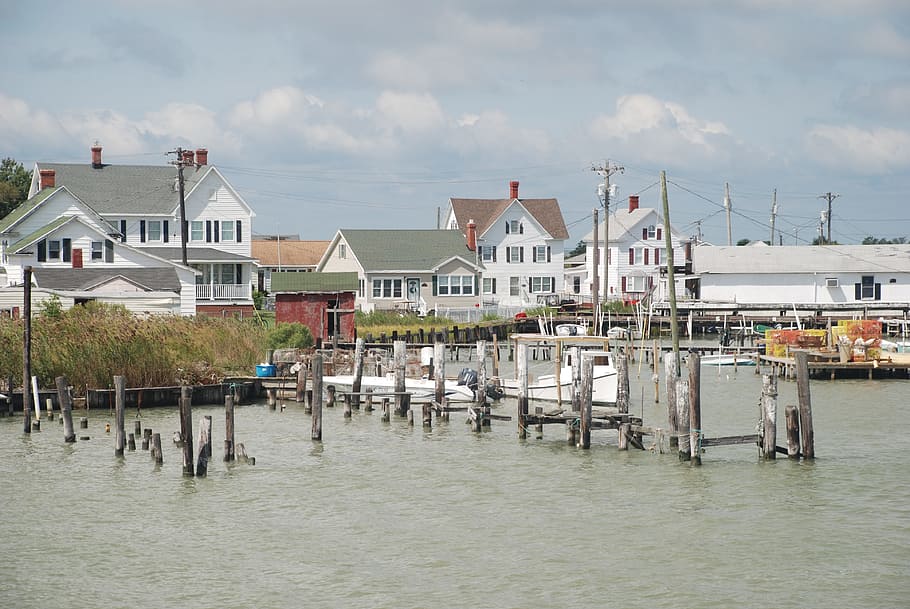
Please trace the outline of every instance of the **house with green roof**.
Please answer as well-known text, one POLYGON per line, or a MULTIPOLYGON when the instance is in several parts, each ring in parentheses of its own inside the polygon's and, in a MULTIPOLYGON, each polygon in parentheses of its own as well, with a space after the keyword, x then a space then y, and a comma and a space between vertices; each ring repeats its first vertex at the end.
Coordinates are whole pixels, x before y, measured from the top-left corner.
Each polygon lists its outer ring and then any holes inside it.
POLYGON ((483 266, 459 230, 420 230, 340 229, 333 238, 317 266, 317 272, 353 272, 357 277, 356 308, 365 312, 377 310, 393 310, 426 314, 430 311, 479 306, 483 266))
POLYGON ((307 326, 315 339, 324 341, 337 340, 351 343, 355 337, 355 302, 359 284, 357 272, 309 272, 305 273, 280 271, 271 273, 271 289, 275 299, 276 323, 301 323, 307 326))
POLYGON ((28 202, 3 219, 9 230, 1 236, 5 266, 7 254, 15 255, 19 270, 8 268, 9 281, 21 280, 21 267, 28 263, 33 266, 62 265, 73 269, 109 267, 111 274, 120 272, 122 266, 157 268, 159 259, 169 263, 181 278, 188 267, 193 281, 181 295, 180 314, 253 315, 252 291, 256 276, 256 261, 251 254, 252 219, 255 213, 218 170, 208 163, 208 150, 182 151, 184 210, 181 215, 178 169, 172 165, 151 166, 106 164, 102 160, 102 147, 96 143, 91 149, 91 163, 36 163, 28 202), (108 236, 103 240, 82 238, 77 244, 70 240, 71 253, 63 260, 63 236, 48 233, 44 261, 38 243, 31 249, 20 249, 15 253, 7 249, 33 231, 46 227, 55 219, 77 214, 108 236), (61 186, 78 204, 70 210, 45 203, 61 186), (184 266, 182 240, 186 239, 186 262, 184 266), (128 251, 130 256, 117 255, 128 251))

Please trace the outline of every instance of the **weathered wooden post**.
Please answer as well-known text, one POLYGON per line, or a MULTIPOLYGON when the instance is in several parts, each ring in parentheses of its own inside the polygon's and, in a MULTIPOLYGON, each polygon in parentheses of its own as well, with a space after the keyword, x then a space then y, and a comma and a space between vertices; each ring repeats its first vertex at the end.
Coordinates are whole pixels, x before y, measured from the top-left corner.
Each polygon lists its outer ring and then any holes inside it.
POLYGON ((762 392, 761 401, 762 417, 761 440, 761 449, 762 457, 766 459, 776 459, 776 422, 777 400, 778 391, 777 386, 777 377, 772 374, 766 374, 762 376, 762 392))
MULTIPOLYGON (((24 433, 30 434, 32 426, 31 417, 31 396, 29 391, 31 376, 31 288, 32 266, 25 266, 23 270, 23 321, 24 325, 23 334, 23 376, 22 395, 24 423, 24 433)), ((12 386, 9 391, 12 393, 12 386)))
POLYGON ((518 382, 519 383, 517 400, 518 414, 518 424, 519 438, 524 440, 527 436, 527 418, 529 405, 528 400, 528 375, 527 344, 521 341, 517 346, 515 356, 517 368, 518 382))
POLYGON ((274 388, 267 388, 266 391, 267 400, 267 404, 271 410, 275 410, 277 405, 277 390, 274 388))
POLYGON ((354 364, 352 387, 352 408, 360 409, 360 393, 362 390, 362 382, 364 359, 365 344, 363 338, 357 338, 355 343, 354 364))
POLYGON ((486 340, 479 340, 476 342, 477 356, 477 370, 478 374, 477 387, 475 394, 475 402, 481 411, 486 404, 486 340))
POLYGON ((432 406, 428 403, 424 403, 422 406, 422 413, 423 427, 429 430, 432 426, 432 406))
POLYGON ((403 341, 394 341, 393 346, 393 350, 395 370, 394 384, 395 400, 395 410, 397 416, 405 416, 409 407, 409 396, 406 392, 406 385, 405 381, 406 375, 407 358, 406 343, 403 341))
POLYGON ((580 447, 584 449, 590 448, 590 433, 592 417, 593 377, 594 362, 593 357, 583 355, 581 363, 582 409, 580 415, 580 430, 581 436, 580 447))
POLYGON ((677 403, 677 382, 679 378, 678 360, 675 353, 670 353, 664 358, 665 368, 665 378, 667 398, 668 415, 669 441, 670 448, 678 447, 679 443, 678 435, 679 431, 677 403))
POLYGON ((183 440, 183 476, 193 477, 195 472, 194 463, 193 437, 192 426, 192 410, 191 406, 192 398, 192 388, 187 386, 181 386, 180 410, 181 428, 181 436, 183 440))
POLYGON ((654 385, 654 403, 659 403, 659 373, 660 351, 657 339, 654 339, 652 347, 652 378, 654 385))
POLYGON ((160 433, 154 433, 152 437, 152 445, 151 456, 156 464, 163 464, 163 454, 161 444, 161 440, 160 433))
POLYGON ((343 396, 343 403, 344 401, 343 410, 343 418, 352 418, 352 395, 349 393, 344 393, 343 396))
POLYGON ((14 379, 13 375, 7 375, 7 387, 6 402, 7 416, 12 417, 14 412, 13 409, 13 401, 14 379))
POLYGON ((676 396, 675 398, 677 409, 678 456, 680 461, 688 461, 691 459, 690 438, 690 412, 688 379, 684 379, 678 378, 676 384, 676 396))
POLYGON ((435 381, 435 401, 443 414, 443 420, 447 420, 448 416, 446 409, 445 384, 445 351, 446 347, 445 343, 435 341, 434 346, 434 360, 433 358, 435 381))
POLYGON ((325 390, 327 398, 326 401, 325 406, 331 408, 335 407, 336 397, 336 387, 333 385, 328 385, 325 390))
POLYGON ((200 420, 199 443, 199 450, 197 462, 196 473, 197 477, 207 477, 207 466, 212 453, 211 432, 212 416, 206 415, 200 420))
POLYGON ((498 337, 495 331, 492 336, 493 345, 492 368, 492 376, 498 378, 499 376, 499 352, 498 337))
POLYGON ((307 373, 308 369, 306 361, 301 361, 297 373, 295 396, 295 401, 298 403, 304 402, 306 398, 307 373))
POLYGON ((569 347, 569 361, 571 362, 572 388, 572 394, 571 409, 573 413, 579 413, 581 410, 581 373, 580 350, 578 347, 569 347))
POLYGON ((793 405, 788 405, 785 410, 786 427, 788 442, 788 458, 793 459, 799 459, 800 455, 800 440, 799 417, 799 412, 797 407, 793 405))
POLYGON ((72 443, 76 441, 76 436, 73 423, 72 414, 72 398, 66 378, 62 376, 58 376, 55 380, 64 426, 64 441, 67 443, 72 443))
POLYGON ((313 357, 312 364, 313 383, 312 404, 312 416, 311 439, 315 441, 322 441, 322 435, 323 389, 322 391, 323 377, 323 355, 318 353, 313 357))
POLYGON ((703 436, 701 425, 700 396, 700 355, 696 352, 690 352, 687 358, 687 364, 689 375, 690 446, 691 461, 693 465, 701 465, 701 439, 703 436))
POLYGON ((235 444, 234 421, 234 396, 228 393, 225 397, 225 431, 224 454, 223 461, 232 463, 235 459, 235 444))
POLYGON ((135 434, 131 432, 131 433, 128 434, 128 441, 127 445, 129 451, 135 451, 136 449, 136 445, 135 434))
POLYGON ((801 435, 802 456, 806 459, 814 459, 814 435, 809 384, 808 355, 805 351, 798 351, 795 355, 798 391, 799 417, 799 424, 801 435))
POLYGON ((628 357, 623 353, 619 353, 616 358, 617 380, 617 391, 616 406, 619 413, 629 413, 630 394, 628 357))
POLYGON ((125 433, 125 377, 118 375, 114 377, 116 417, 115 422, 115 456, 124 456, 124 451, 126 438, 125 433))
POLYGON ((372 412, 374 408, 373 407, 373 391, 374 391, 372 387, 368 387, 365 391, 365 395, 364 410, 366 412, 372 412))
POLYGON ((391 407, 389 398, 383 397, 381 403, 381 422, 390 422, 390 411, 391 407))

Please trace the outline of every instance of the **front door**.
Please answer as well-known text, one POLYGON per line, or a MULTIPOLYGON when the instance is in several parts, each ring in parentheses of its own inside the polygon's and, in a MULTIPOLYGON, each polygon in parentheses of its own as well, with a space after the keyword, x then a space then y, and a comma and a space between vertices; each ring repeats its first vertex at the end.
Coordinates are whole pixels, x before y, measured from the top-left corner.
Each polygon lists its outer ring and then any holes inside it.
POLYGON ((74 249, 72 252, 72 268, 83 268, 83 258, 82 253, 83 253, 82 249, 74 249))
POLYGON ((420 282, 419 278, 407 278, 406 282, 407 286, 407 297, 409 304, 410 311, 415 311, 419 309, 420 299, 420 282))

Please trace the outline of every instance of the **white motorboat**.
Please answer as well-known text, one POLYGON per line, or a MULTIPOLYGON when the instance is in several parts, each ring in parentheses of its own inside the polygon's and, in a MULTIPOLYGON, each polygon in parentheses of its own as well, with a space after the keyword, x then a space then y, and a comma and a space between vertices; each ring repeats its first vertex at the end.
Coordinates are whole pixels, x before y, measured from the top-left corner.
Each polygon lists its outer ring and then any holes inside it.
POLYGON ((755 365, 758 353, 754 351, 744 352, 728 352, 730 351, 701 355, 700 362, 703 365, 718 366, 744 366, 755 365))
MULTIPOLYGON (((435 398, 435 380, 427 378, 405 378, 405 391, 411 393, 411 399, 416 401, 431 400, 435 398)), ((453 379, 445 379, 445 392, 446 400, 450 402, 475 402, 475 391, 467 384, 461 384, 459 380, 453 379)), ((386 393, 393 392, 395 388, 395 373, 389 373, 382 376, 361 376, 361 391, 364 392, 371 388, 374 393, 386 393)), ((353 375, 349 374, 342 375, 329 375, 323 376, 323 388, 333 384, 338 391, 351 391, 354 381, 353 375)))

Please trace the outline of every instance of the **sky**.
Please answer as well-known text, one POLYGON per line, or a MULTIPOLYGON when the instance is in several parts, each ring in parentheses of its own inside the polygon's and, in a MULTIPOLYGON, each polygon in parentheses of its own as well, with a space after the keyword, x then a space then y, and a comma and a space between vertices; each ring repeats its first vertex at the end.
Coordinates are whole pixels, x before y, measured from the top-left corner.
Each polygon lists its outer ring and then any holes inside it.
POLYGON ((726 245, 725 183, 731 192, 732 239, 769 240, 772 194, 777 191, 776 242, 805 244, 817 237, 827 193, 833 193, 831 237, 841 243, 858 243, 865 237, 910 237, 910 212, 905 208, 910 181, 910 3, 906 0, 635 0, 564 0, 366 1, 112 0, 106 3, 0 0, 0 131, 0 157, 12 157, 30 169, 36 161, 90 163, 90 146, 99 141, 107 164, 166 164, 171 149, 202 147, 255 212, 254 232, 329 240, 339 228, 435 228, 450 198, 507 198, 510 180, 519 180, 522 198, 558 198, 569 233, 568 250, 591 229, 602 177, 591 168, 614 162, 612 209, 625 209, 629 195, 639 194, 642 207, 661 207, 660 171, 666 171, 671 223, 684 233, 726 245))

